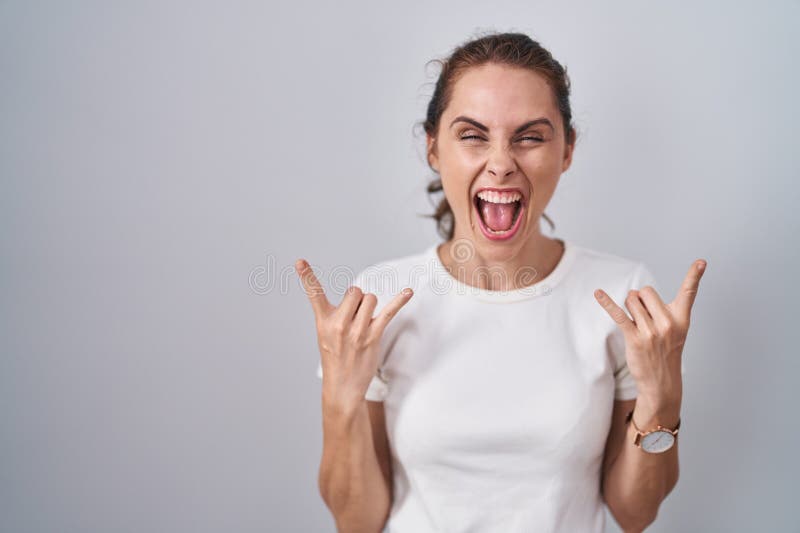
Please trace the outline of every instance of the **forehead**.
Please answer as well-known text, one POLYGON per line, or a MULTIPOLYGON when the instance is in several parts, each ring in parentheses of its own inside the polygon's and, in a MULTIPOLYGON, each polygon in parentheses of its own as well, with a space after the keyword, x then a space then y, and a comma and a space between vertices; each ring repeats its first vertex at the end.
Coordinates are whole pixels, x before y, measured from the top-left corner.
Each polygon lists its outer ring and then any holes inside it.
POLYGON ((470 116, 492 128, 514 127, 523 121, 542 116, 550 118, 554 125, 558 123, 558 115, 553 92, 543 76, 532 70, 493 64, 467 69, 455 83, 449 104, 444 113, 444 117, 454 117, 462 114, 470 116))

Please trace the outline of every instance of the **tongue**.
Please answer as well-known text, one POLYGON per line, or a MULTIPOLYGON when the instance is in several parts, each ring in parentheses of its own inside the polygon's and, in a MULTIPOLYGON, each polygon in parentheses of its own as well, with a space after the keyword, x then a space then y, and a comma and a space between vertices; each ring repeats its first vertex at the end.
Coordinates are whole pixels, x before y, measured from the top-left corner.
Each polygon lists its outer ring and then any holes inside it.
POLYGON ((502 204, 489 202, 481 200, 481 212, 485 224, 494 231, 506 231, 511 227, 517 203, 515 202, 502 204))

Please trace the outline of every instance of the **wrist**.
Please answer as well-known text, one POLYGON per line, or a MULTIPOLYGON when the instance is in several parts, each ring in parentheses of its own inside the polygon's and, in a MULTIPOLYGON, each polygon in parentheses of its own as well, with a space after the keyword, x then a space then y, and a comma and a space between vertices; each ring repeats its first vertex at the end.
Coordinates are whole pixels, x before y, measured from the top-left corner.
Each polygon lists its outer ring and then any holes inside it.
POLYGON ((636 426, 643 430, 650 430, 660 425, 666 428, 674 429, 680 419, 680 404, 665 404, 659 405, 651 402, 645 399, 641 400, 637 399, 633 413, 633 420, 636 426))
POLYGON ((323 420, 330 423, 347 426, 356 418, 366 399, 355 397, 351 394, 343 394, 337 391, 328 390, 323 386, 322 399, 322 408, 323 420))

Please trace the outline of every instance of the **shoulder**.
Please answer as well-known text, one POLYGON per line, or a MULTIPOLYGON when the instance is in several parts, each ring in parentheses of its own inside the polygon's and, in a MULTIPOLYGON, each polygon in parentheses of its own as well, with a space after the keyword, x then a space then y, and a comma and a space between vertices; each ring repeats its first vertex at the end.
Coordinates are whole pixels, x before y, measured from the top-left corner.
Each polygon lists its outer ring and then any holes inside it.
POLYGON ((570 243, 573 249, 576 257, 575 262, 585 268, 589 268, 607 273, 626 275, 632 273, 639 265, 641 261, 630 257, 606 251, 602 251, 594 248, 574 243, 570 243))
POLYGON ((626 290, 633 287, 642 282, 650 283, 653 277, 649 268, 642 260, 616 253, 601 250, 575 243, 570 243, 574 254, 573 265, 577 275, 573 276, 574 279, 581 279, 593 285, 604 288, 604 290, 626 290))
POLYGON ((395 256, 369 264, 355 275, 353 284, 358 286, 365 292, 376 294, 379 298, 385 295, 393 295, 406 287, 410 287, 416 292, 424 285, 435 266, 435 245, 431 244, 425 248, 409 254, 395 256))

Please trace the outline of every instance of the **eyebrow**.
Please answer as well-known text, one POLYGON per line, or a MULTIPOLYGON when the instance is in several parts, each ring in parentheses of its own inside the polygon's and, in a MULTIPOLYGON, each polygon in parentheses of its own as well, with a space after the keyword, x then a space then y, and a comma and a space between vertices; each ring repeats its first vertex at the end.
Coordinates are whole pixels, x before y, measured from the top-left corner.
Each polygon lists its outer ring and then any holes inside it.
MULTIPOLYGON (((544 124, 548 126, 555 132, 555 129, 550 120, 544 117, 541 117, 536 119, 525 122, 514 131, 514 135, 520 133, 532 126, 540 124, 544 124)), ((451 127, 457 122, 466 122, 485 132, 489 131, 488 127, 469 117, 461 115, 457 117, 451 122, 450 127, 451 127)))

